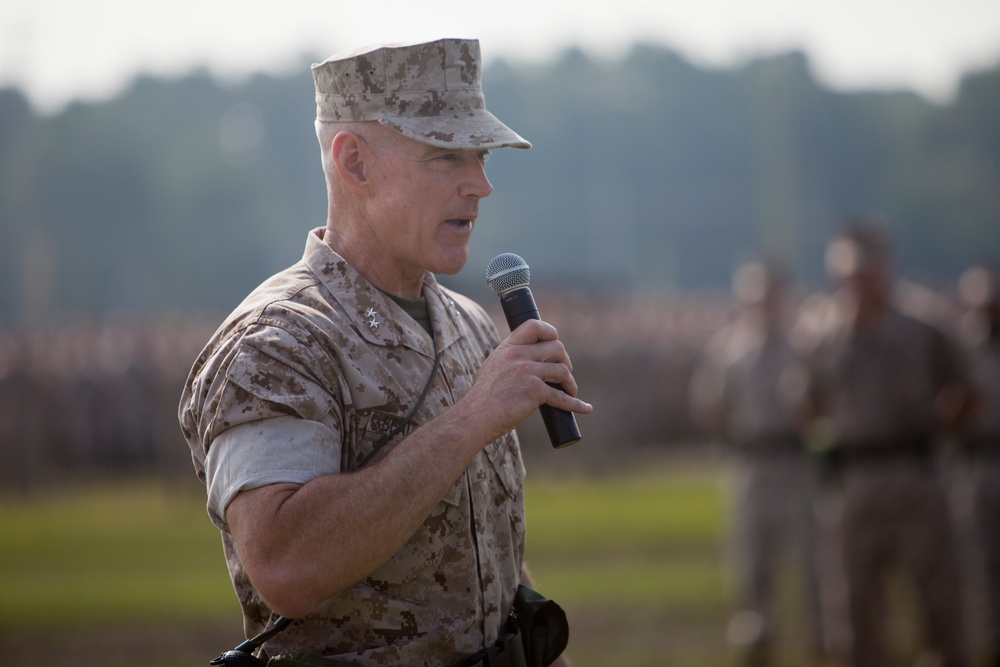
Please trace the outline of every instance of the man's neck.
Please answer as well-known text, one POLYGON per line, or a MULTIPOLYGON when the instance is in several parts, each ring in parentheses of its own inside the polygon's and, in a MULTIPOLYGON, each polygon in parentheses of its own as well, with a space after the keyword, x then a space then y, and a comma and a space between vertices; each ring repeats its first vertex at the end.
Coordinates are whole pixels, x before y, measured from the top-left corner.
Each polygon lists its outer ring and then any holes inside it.
POLYGON ((386 293, 405 299, 420 299, 426 274, 422 271, 414 272, 412 276, 407 276, 397 267, 386 262, 385 254, 370 248, 356 238, 337 229, 333 229, 328 225, 323 231, 323 241, 378 289, 386 293))

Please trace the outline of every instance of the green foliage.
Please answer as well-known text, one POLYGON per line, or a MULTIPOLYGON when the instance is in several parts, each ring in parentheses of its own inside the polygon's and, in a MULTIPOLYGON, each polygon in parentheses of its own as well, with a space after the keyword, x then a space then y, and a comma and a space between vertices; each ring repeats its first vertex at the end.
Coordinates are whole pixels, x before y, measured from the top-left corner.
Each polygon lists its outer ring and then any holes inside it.
POLYGON ((0 551, 5 561, 0 573, 0 628, 52 627, 122 622, 178 620, 195 615, 206 619, 240 612, 227 578, 217 529, 208 521, 203 498, 184 488, 183 494, 156 484, 99 487, 63 493, 35 501, 7 501, 0 505, 0 551))
POLYGON ((674 548, 711 548, 719 539, 718 519, 720 511, 717 489, 700 475, 687 473, 671 475, 626 476, 599 480, 585 479, 527 481, 526 500, 530 522, 531 548, 561 556, 595 546, 594 525, 601 526, 602 542, 607 548, 618 550, 635 548, 660 550, 674 548))
POLYGON ((546 481, 528 484, 526 495, 529 526, 528 558, 540 584, 567 604, 605 605, 614 600, 627 601, 627 605, 717 605, 721 602, 720 568, 716 554, 719 538, 720 505, 717 490, 701 475, 659 475, 592 480, 546 481))
MULTIPOLYGON (((6 560, 0 575, 0 625, 7 626, 90 622, 136 616, 149 619, 186 616, 195 608, 203 615, 234 613, 236 603, 228 583, 217 530, 209 523, 202 497, 186 488, 180 493, 156 484, 110 485, 68 492, 37 501, 9 500, 0 505, 0 549, 6 560)), ((525 491, 529 517, 529 558, 540 577, 571 599, 595 602, 616 588, 624 598, 654 600, 675 598, 718 602, 718 564, 711 555, 719 542, 720 503, 715 485, 703 474, 672 474, 605 479, 541 480, 529 482, 525 491), (681 569, 663 568, 662 562, 673 560, 682 565, 681 569), (657 579, 664 588, 649 585, 657 579)))
POLYGON ((656 469, 609 477, 529 480, 525 490, 528 519, 527 561, 537 587, 564 607, 571 622, 571 655, 577 667, 680 664, 692 666, 725 664, 726 654, 722 633, 729 607, 721 553, 722 499, 714 472, 710 468, 685 466, 666 471, 656 469))
MULTIPOLYGON (((664 655, 686 653, 697 666, 697 657, 718 659, 725 604, 718 552, 720 499, 712 471, 688 470, 601 479, 533 479, 526 488, 529 517, 529 566, 540 589, 563 605, 573 623, 574 665, 654 665, 664 655), (618 643, 629 632, 633 641, 618 643)), ((32 638, 43 631, 52 643, 81 630, 99 637, 103 626, 109 634, 147 626, 162 628, 217 623, 220 617, 238 618, 239 610, 228 579, 216 529, 209 523, 201 494, 153 482, 77 489, 34 501, 0 501, 0 550, 5 560, 0 572, 0 629, 0 643, 17 646, 9 632, 32 638)), ((217 652, 240 640, 235 634, 216 637, 217 652)))

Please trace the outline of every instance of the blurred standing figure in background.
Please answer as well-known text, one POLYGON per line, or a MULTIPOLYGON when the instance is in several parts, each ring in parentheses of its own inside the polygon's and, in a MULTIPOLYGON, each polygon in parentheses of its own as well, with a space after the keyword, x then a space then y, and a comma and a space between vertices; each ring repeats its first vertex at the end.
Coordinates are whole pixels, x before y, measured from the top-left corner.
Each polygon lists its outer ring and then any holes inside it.
POLYGON ((971 510, 970 520, 975 554, 980 558, 976 564, 981 584, 975 589, 982 592, 986 604, 985 645, 989 655, 985 665, 1000 667, 1000 268, 973 267, 964 274, 959 284, 959 294, 968 311, 963 320, 963 337, 970 350, 973 378, 976 388, 976 403, 963 430, 963 446, 968 458, 969 486, 960 490, 968 494, 969 502, 962 505, 971 510))
POLYGON ((928 664, 952 667, 967 665, 955 539, 944 488, 935 468, 934 447, 944 429, 955 428, 968 403, 969 381, 960 347, 941 331, 900 311, 892 301, 894 282, 889 234, 880 221, 862 220, 848 226, 827 247, 827 268, 836 289, 826 320, 809 352, 807 388, 815 432, 826 433, 826 481, 821 502, 821 524, 831 552, 823 554, 823 594, 843 600, 825 628, 848 644, 840 647, 853 667, 883 667, 891 663, 887 642, 887 576, 893 567, 902 566, 915 588, 926 648, 933 656, 928 664))
POLYGON ((787 337, 787 275, 775 262, 759 261, 742 266, 733 277, 733 291, 743 309, 735 322, 711 339, 691 384, 692 411, 703 427, 721 437, 735 453, 732 507, 734 564, 737 582, 738 607, 728 627, 728 639, 742 652, 743 664, 755 667, 771 664, 776 621, 775 596, 784 556, 793 555, 801 568, 803 603, 811 648, 818 655, 822 647, 817 580, 814 565, 814 475, 799 433, 801 406, 791 402, 796 354, 787 337))

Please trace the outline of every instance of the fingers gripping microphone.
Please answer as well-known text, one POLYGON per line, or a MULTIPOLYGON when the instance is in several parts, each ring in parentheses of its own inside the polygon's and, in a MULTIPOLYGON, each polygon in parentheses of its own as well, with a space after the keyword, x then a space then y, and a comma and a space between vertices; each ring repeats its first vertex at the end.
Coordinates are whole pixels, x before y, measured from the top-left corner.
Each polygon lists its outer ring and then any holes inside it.
MULTIPOLYGON (((489 264, 487 270, 487 281, 492 291, 500 297, 502 308, 511 332, 529 319, 541 319, 528 285, 530 279, 528 266, 522 258, 513 253, 504 253, 494 258, 489 264)), ((544 404, 539 409, 553 448, 562 448, 578 442, 582 437, 573 413, 544 404)))

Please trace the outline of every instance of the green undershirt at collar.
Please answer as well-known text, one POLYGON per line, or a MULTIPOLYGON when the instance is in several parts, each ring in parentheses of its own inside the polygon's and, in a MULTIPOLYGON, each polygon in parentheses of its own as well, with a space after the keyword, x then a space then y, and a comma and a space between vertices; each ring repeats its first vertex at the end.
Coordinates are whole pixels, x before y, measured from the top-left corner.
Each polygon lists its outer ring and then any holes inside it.
POLYGON ((397 304, 413 319, 430 335, 432 335, 431 323, 426 298, 422 297, 415 299, 407 299, 385 292, 383 292, 397 304))

